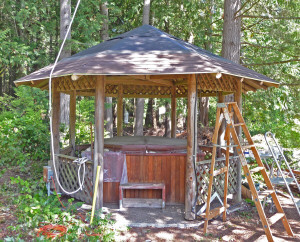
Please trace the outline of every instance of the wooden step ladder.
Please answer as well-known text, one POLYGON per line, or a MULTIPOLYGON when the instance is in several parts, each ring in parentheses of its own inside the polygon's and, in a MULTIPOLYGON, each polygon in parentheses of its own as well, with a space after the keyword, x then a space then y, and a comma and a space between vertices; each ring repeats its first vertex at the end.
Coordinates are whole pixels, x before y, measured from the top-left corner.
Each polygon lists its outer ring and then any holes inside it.
POLYGON ((248 182, 252 195, 255 204, 266 235, 269 242, 270 241, 274 241, 270 227, 273 224, 280 220, 281 220, 288 235, 293 236, 293 233, 287 219, 283 209, 280 203, 270 180, 249 132, 249 131, 241 114, 236 102, 232 102, 228 103, 217 103, 217 112, 215 129, 213 137, 213 145, 212 158, 207 199, 207 208, 205 213, 199 216, 205 217, 204 232, 205 234, 207 232, 208 222, 211 219, 223 213, 223 221, 226 221, 227 197, 229 162, 229 155, 230 141, 230 136, 233 141, 241 162, 243 170, 248 182), (224 190, 224 206, 210 210, 210 202, 212 191, 214 176, 222 174, 225 173, 224 190), (217 144, 219 129, 224 119, 226 124, 225 138, 226 144, 226 156, 225 167, 215 171, 214 169, 218 145, 217 144), (270 194, 277 209, 277 213, 267 220, 261 201, 262 200, 270 194), (268 189, 264 191, 258 192, 255 187, 251 174, 258 172, 261 173, 268 189), (246 159, 244 155, 244 149, 251 149, 258 165, 255 169, 249 170, 246 159), (248 142, 248 145, 242 146, 237 135, 235 128, 239 126, 241 127, 248 142), (234 125, 234 114, 239 122, 234 125))

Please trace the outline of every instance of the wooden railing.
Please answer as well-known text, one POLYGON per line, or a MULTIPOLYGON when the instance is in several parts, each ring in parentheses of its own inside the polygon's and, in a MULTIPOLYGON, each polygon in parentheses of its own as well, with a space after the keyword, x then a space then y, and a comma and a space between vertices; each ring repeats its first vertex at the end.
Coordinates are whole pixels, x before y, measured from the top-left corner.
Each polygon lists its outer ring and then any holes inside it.
MULTIPOLYGON (((73 191, 79 188, 78 175, 79 164, 73 162, 78 158, 70 156, 60 154, 55 156, 58 158, 58 167, 59 179, 61 184, 66 191, 73 191)), ((85 178, 84 183, 83 190, 71 195, 70 196, 90 204, 92 203, 93 191, 93 162, 88 160, 85 164, 85 178)), ((83 171, 83 166, 80 172, 80 176, 82 179, 83 171)))

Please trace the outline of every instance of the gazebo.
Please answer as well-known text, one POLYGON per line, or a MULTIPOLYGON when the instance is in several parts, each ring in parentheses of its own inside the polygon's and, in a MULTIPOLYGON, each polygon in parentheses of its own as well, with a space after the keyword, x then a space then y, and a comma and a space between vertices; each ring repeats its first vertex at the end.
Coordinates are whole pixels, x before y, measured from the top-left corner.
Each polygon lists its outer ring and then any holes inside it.
MULTIPOLYGON (((91 176, 87 194, 91 194, 95 176, 95 171, 98 164, 102 167, 100 174, 97 207, 103 207, 103 189, 117 190, 117 187, 103 188, 104 128, 104 97, 117 97, 117 132, 120 137, 122 133, 123 113, 122 98, 171 98, 171 129, 172 139, 176 134, 176 98, 188 98, 187 138, 186 151, 182 164, 178 162, 178 168, 173 168, 176 174, 177 169, 185 172, 183 190, 179 197, 184 197, 185 211, 185 218, 189 220, 195 219, 195 215, 192 211, 193 203, 196 194, 195 190, 196 182, 193 159, 196 149, 194 140, 196 135, 195 109, 198 96, 217 96, 222 103, 225 95, 234 94, 236 103, 241 107, 241 93, 280 86, 277 82, 263 75, 186 42, 149 25, 144 25, 140 27, 115 37, 58 62, 53 74, 52 91, 53 103, 53 122, 52 127, 54 135, 54 152, 59 158, 73 160, 68 156, 59 153, 67 152, 60 150, 59 139, 60 93, 70 94, 70 147, 66 150, 70 153, 75 150, 75 120, 76 96, 95 96, 95 125, 94 158, 88 171, 91 176)), ((49 88, 48 81, 52 65, 50 65, 14 82, 17 86, 24 85, 35 87, 45 90, 49 88)), ((240 169, 239 162, 237 164, 235 176, 240 177, 240 169)), ((236 184, 241 185, 237 177, 236 184)))

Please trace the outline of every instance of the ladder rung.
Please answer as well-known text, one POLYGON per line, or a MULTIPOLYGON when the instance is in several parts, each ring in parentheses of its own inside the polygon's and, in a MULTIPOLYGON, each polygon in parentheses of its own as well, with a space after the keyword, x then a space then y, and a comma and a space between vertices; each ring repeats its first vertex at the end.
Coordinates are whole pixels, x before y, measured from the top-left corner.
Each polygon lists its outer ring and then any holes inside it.
POLYGON ((248 149, 256 146, 253 144, 251 145, 249 145, 241 146, 242 149, 248 149))
POLYGON ((270 195, 276 191, 273 190, 267 190, 258 192, 257 191, 258 195, 259 200, 262 200, 266 197, 270 195))
POLYGON ((245 123, 238 123, 233 125, 236 126, 234 127, 241 126, 245 125, 245 123))
POLYGON ((252 173, 256 173, 262 171, 260 170, 265 170, 265 168, 263 167, 259 167, 261 166, 254 168, 249 171, 252 173))
MULTIPOLYGON (((225 211, 225 207, 223 205, 222 207, 218 207, 211 210, 209 212, 208 220, 210 220, 215 217, 219 215, 223 212, 225 211)), ((200 216, 204 218, 206 217, 206 212, 205 212, 200 215, 200 216)), ((230 207, 229 206, 227 203, 226 208, 230 207)))
POLYGON ((277 213, 275 214, 271 217, 268 219, 267 218, 269 226, 273 225, 274 224, 284 217, 286 215, 283 213, 277 213))
POLYGON ((218 169, 220 170, 216 170, 213 172, 213 176, 215 176, 221 174, 225 172, 227 172, 227 170, 228 170, 226 166, 225 167, 218 169))

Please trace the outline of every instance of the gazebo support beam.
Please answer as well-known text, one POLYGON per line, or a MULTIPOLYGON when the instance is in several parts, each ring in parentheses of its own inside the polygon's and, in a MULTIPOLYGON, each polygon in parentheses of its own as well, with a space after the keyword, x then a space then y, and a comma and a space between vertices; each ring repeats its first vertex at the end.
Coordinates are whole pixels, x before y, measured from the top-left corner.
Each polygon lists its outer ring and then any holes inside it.
MULTIPOLYGON (((242 198, 241 197, 241 163, 239 162, 237 162, 237 181, 236 190, 237 190, 234 196, 235 203, 236 202, 241 202, 242 198)), ((236 91, 234 95, 235 102, 237 102, 237 104, 241 113, 242 113, 242 86, 243 78, 237 80, 237 84, 236 87, 237 87, 236 91)), ((237 126, 239 127, 236 127, 237 136, 240 138, 241 138, 242 132, 241 126, 237 126)), ((235 120, 235 122, 238 122, 238 120, 235 120)))
POLYGON ((75 137, 76 131, 75 127, 76 119, 76 91, 72 91, 70 95, 70 110, 69 125, 70 141, 70 145, 72 149, 71 154, 71 156, 74 156, 75 154, 75 137))
POLYGON ((186 173, 186 177, 185 200, 185 220, 195 220, 195 213, 191 212, 196 198, 196 181, 194 169, 194 158, 193 154, 196 147, 194 147, 194 139, 197 140, 195 120, 196 100, 196 78, 195 74, 190 74, 188 80, 188 106, 187 129, 187 134, 188 132, 187 141, 187 150, 186 173))
POLYGON ((119 85, 118 88, 118 92, 117 109, 117 136, 122 136, 123 134, 123 85, 119 85))
POLYGON ((96 210, 102 209, 103 205, 103 166, 104 144, 104 115, 105 109, 104 105, 105 101, 105 86, 104 84, 105 80, 105 76, 96 76, 95 103, 95 136, 94 159, 94 184, 99 183, 97 192, 96 203, 96 210), (97 166, 101 166, 99 180, 95 182, 97 166))
POLYGON ((174 84, 172 87, 171 104, 171 138, 176 138, 176 129, 177 125, 176 118, 176 87, 174 84))
MULTIPOLYGON (((220 126, 220 128, 218 134, 218 141, 217 141, 219 145, 225 145, 224 134, 225 136, 225 122, 221 122, 223 123, 220 126)), ((222 92, 218 92, 218 103, 224 103, 225 101, 225 97, 222 92)), ((219 148, 218 147, 218 151, 217 155, 220 156, 221 156, 221 152, 220 154, 221 149, 219 148)))
MULTIPOLYGON (((60 120, 60 92, 57 91, 58 84, 58 80, 56 78, 52 83, 52 127, 53 137, 54 155, 59 154, 60 148, 60 136, 59 132, 60 120)), ((52 157, 52 151, 51 153, 51 160, 49 165, 50 165, 53 171, 53 165, 54 157, 52 157)), ((58 179, 59 175, 59 169, 57 169, 57 175, 58 177, 55 177, 55 182, 58 179)), ((57 183, 57 181, 56 183, 57 190, 59 193, 59 187, 57 183)), ((58 167, 57 157, 56 159, 56 167, 58 167)))

